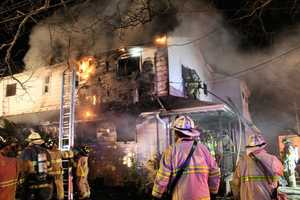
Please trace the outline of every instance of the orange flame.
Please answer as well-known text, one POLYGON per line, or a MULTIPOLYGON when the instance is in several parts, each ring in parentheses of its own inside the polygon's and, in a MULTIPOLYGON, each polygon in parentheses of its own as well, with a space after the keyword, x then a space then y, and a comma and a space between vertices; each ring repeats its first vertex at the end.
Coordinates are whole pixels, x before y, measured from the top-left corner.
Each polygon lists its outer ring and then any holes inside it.
POLYGON ((95 95, 93 97, 93 105, 96 105, 97 101, 97 99, 95 95))
POLYGON ((86 80, 93 74, 95 73, 96 67, 95 58, 91 56, 86 56, 88 57, 83 57, 78 63, 78 70, 77 74, 81 79, 86 80))
POLYGON ((155 39, 155 43, 158 45, 166 45, 167 38, 165 34, 164 36, 158 37, 155 39))

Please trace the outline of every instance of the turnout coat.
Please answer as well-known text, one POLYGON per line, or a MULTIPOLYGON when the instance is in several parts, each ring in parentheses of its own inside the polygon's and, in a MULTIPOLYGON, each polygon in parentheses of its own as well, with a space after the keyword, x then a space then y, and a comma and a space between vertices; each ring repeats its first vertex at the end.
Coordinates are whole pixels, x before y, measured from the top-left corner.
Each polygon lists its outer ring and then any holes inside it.
MULTIPOLYGON (((211 155, 207 148, 202 144, 198 143, 189 163, 175 187, 173 191, 172 200, 210 200, 210 193, 217 193, 219 188, 220 180, 220 171, 214 159, 211 155)), ((157 173, 153 188, 152 195, 158 198, 162 197, 163 193, 167 191, 168 184, 173 180, 176 175, 176 173, 180 168, 186 159, 190 151, 193 144, 193 138, 181 138, 173 145, 166 149, 163 155, 160 163, 160 167, 157 173)))

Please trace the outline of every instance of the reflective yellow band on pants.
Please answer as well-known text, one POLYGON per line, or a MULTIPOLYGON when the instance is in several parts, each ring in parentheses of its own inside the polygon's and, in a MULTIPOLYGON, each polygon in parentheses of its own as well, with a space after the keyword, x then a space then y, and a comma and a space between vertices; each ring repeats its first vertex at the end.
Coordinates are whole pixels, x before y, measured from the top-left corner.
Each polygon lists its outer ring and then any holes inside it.
POLYGON ((277 176, 242 176, 241 178, 241 182, 247 182, 262 181, 268 181, 266 180, 270 179, 275 182, 279 180, 279 177, 277 176))
POLYGON ((28 187, 31 189, 37 189, 50 187, 50 184, 41 184, 39 185, 32 185, 28 187))
POLYGON ((10 187, 11 186, 16 185, 18 180, 16 179, 10 179, 12 180, 4 181, 0 182, 0 188, 10 187))

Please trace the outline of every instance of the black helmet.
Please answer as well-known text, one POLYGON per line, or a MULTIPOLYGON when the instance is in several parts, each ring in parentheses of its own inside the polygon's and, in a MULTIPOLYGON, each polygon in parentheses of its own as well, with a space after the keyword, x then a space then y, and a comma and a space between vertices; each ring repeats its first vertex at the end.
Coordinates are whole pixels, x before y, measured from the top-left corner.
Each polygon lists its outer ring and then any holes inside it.
POLYGON ((83 156, 88 156, 91 151, 91 149, 88 145, 84 145, 79 148, 80 152, 83 156))
POLYGON ((54 140, 52 138, 48 138, 45 143, 45 147, 49 149, 52 149, 54 146, 54 140))
POLYGON ((1 149, 8 145, 8 142, 4 137, 0 136, 0 149, 1 149))

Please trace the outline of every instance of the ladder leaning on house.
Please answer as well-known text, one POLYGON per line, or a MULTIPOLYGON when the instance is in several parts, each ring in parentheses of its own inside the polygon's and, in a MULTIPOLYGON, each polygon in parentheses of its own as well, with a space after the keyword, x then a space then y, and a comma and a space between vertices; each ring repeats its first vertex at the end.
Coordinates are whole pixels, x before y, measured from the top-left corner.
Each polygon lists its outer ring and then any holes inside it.
MULTIPOLYGON (((74 129, 75 111, 75 98, 76 92, 75 94, 76 82, 76 74, 75 70, 69 69, 64 70, 62 77, 61 96, 60 112, 59 133, 59 148, 63 153, 67 152, 71 150, 74 144, 74 135, 75 127, 74 129)), ((69 200, 73 200, 74 196, 73 194, 72 173, 72 167, 70 157, 68 157, 63 159, 63 170, 64 192, 64 199, 69 200)))

